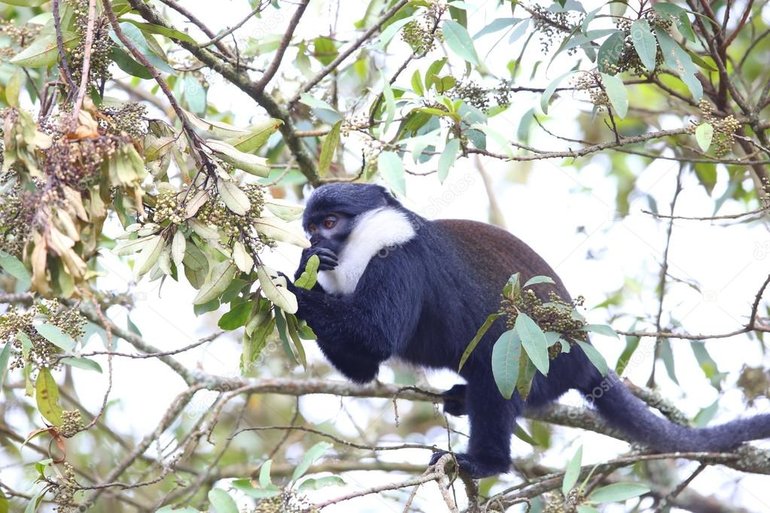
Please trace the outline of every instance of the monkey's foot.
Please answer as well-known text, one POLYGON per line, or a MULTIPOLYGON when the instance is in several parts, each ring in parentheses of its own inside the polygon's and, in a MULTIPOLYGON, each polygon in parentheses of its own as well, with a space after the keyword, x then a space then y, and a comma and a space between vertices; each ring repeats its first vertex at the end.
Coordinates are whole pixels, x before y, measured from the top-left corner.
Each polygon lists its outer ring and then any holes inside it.
MULTIPOLYGON (((507 458, 504 460, 496 458, 492 459, 473 455, 466 453, 455 453, 454 458, 459 466, 459 472, 468 476, 474 479, 478 479, 508 472, 510 468, 510 462, 507 458)), ((441 457, 449 453, 446 451, 437 451, 431 456, 430 465, 435 465, 441 457)))

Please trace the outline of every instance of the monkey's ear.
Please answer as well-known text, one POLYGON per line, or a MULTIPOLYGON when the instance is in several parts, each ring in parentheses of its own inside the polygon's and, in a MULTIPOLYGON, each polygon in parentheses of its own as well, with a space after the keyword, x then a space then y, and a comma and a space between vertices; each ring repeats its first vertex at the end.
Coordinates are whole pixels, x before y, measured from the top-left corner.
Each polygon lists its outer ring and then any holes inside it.
POLYGON ((377 186, 381 193, 384 200, 386 206, 391 206, 402 207, 401 203, 400 203, 390 191, 383 186, 377 185, 377 186))

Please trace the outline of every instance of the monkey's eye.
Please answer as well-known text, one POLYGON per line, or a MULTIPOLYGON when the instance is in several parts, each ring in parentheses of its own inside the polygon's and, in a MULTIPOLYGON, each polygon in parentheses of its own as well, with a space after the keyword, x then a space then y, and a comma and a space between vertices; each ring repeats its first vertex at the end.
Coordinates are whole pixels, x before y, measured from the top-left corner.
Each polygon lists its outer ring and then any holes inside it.
POLYGON ((336 225, 337 221, 337 217, 332 215, 326 217, 323 221, 323 227, 327 229, 331 229, 336 225))

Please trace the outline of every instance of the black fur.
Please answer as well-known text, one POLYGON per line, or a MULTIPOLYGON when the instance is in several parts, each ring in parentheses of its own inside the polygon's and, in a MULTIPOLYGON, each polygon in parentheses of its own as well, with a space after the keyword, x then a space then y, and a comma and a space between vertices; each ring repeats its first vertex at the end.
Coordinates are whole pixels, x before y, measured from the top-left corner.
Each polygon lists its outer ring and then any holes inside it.
MULTIPOLYGON (((523 281, 535 275, 550 275, 557 283, 535 285, 536 294, 544 298, 551 289, 567 301, 570 296, 552 269, 531 248, 507 232, 486 224, 467 221, 429 221, 406 209, 378 185, 333 184, 318 188, 308 203, 304 219, 306 230, 310 220, 332 213, 354 217, 369 210, 387 206, 401 210, 411 220, 417 237, 381 256, 372 257, 353 294, 339 296, 326 293, 319 285, 311 291, 292 288, 299 301, 298 315, 309 323, 318 337, 318 344, 332 364, 354 382, 365 383, 375 378, 380 364, 394 355, 423 367, 457 369, 461 354, 489 314, 498 310, 501 290, 512 273, 519 272, 523 281)), ((460 372, 468 385, 457 385, 445 393, 446 413, 470 416, 471 435, 467 453, 456 455, 462 471, 476 478, 508 471, 510 463, 510 441, 515 419, 525 407, 539 407, 555 400, 570 389, 577 389, 587 396, 609 423, 654 450, 713 451, 730 450, 746 440, 770 437, 770 415, 761 415, 706 429, 693 429, 675 425, 651 412, 613 374, 603 377, 578 347, 552 361, 548 376, 537 374, 525 405, 517 393, 506 401, 496 388, 491 370, 491 347, 505 328, 502 319, 492 326, 460 372)), ((299 274, 310 254, 326 252, 321 239, 304 252, 299 274)))

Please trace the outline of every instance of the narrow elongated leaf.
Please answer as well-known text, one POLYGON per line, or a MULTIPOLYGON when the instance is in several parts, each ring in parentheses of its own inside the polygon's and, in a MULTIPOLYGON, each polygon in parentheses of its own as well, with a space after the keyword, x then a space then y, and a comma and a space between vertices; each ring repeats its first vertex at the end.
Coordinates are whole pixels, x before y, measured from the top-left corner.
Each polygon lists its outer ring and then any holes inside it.
POLYGON ((577 341, 577 343, 581 348, 592 363, 600 372, 604 376, 609 372, 609 368, 606 361, 602 355, 591 344, 581 341, 577 341))
POLYGON ((585 324, 585 330, 591 332, 615 338, 619 338, 618 334, 615 331, 611 326, 603 324, 585 324))
POLYGON ((502 396, 506 399, 510 399, 516 387, 519 375, 519 370, 521 355, 521 339, 515 330, 506 330, 498 339, 493 346, 492 355, 492 369, 495 382, 502 396))
POLYGON ((332 125, 330 132, 326 135, 321 148, 318 165, 318 173, 320 177, 324 177, 328 172, 332 161, 340 141, 340 132, 342 121, 341 119, 332 125))
POLYGON ((521 343, 529 358, 541 374, 547 375, 549 368, 550 360, 548 352, 548 342, 542 330, 532 318, 520 311, 517 316, 514 328, 521 339, 521 343))
POLYGON ((4 381, 6 375, 8 370, 8 363, 10 358, 11 352, 11 348, 12 344, 8 341, 4 343, 2 350, 0 350, 0 389, 2 388, 4 381))
POLYGON ((207 102, 206 95, 206 91, 197 78, 191 74, 187 74, 184 78, 184 99, 186 100, 188 108, 193 112, 200 114, 205 113, 207 102))
POLYGON ((679 74, 681 79, 687 86, 696 101, 699 101, 703 94, 703 87, 696 76, 697 70, 689 54, 683 49, 679 45, 669 34, 659 28, 655 28, 655 33, 663 55, 666 66, 679 74))
POLYGON ((305 474, 312 464, 316 461, 327 451, 332 447, 332 444, 325 442, 318 442, 305 453, 302 460, 295 469, 292 475, 292 481, 295 481, 305 474))
POLYGON ((466 29, 458 22, 451 20, 444 20, 442 27, 446 43, 451 50, 460 57, 474 65, 479 66, 480 61, 475 49, 473 42, 466 29))
POLYGON ((266 159, 240 150, 227 142, 211 139, 206 142, 207 146, 222 160, 245 172, 256 176, 265 177, 269 176, 270 168, 266 159))
POLYGON ((72 337, 61 330, 61 329, 54 325, 49 323, 42 323, 34 326, 37 332, 47 340, 56 346, 68 352, 71 351, 76 347, 77 343, 72 337))
POLYGON ((148 238, 148 243, 137 258, 135 264, 137 270, 137 274, 141 276, 149 272, 158 260, 165 246, 165 241, 163 237, 159 235, 153 235, 148 238))
POLYGON ((244 216, 251 207, 251 203, 247 195, 232 181, 219 178, 217 181, 217 188, 223 201, 229 210, 238 215, 244 216))
POLYGON ((596 489, 589 495, 588 500, 595 503, 619 502, 642 495, 650 491, 649 487, 643 484, 637 483, 614 483, 596 489))
POLYGON ((447 177, 450 169, 456 161, 460 148, 460 143, 459 139, 451 139, 447 142, 438 162, 438 180, 443 183, 447 177))
POLYGON ((649 24, 646 19, 638 19, 632 23, 630 28, 632 41, 637 54, 645 67, 650 72, 654 71, 656 62, 657 49, 657 45, 655 37, 649 24))
POLYGON ((209 491, 208 495, 209 501, 217 513, 239 513, 237 505, 234 499, 225 491, 219 488, 214 488, 209 491))
POLYGON ((555 281, 550 277, 542 275, 538 275, 531 278, 521 287, 526 288, 533 285, 546 283, 547 284, 555 284, 555 281))
POLYGON ((619 58, 622 54, 625 46, 625 38, 623 32, 617 31, 606 39, 599 48, 597 55, 597 67, 601 73, 615 73, 619 58))
POLYGON ((572 70, 566 73, 561 75, 552 81, 545 89, 541 98, 541 103, 540 103, 543 113, 547 114, 550 100, 552 96, 563 79, 572 74, 572 70))
POLYGON ((184 235, 181 230, 177 229, 172 240, 171 249, 171 254, 172 260, 179 269, 182 265, 186 249, 186 240, 184 235))
POLYGON ((99 373, 103 373, 102 369, 98 362, 84 357, 67 357, 61 359, 61 363, 71 366, 87 370, 95 371, 99 373))
POLYGON ((629 104, 627 92, 622 80, 617 76, 601 73, 602 82, 610 102, 617 116, 624 118, 627 113, 629 104))
POLYGON ((502 314, 498 313, 494 313, 489 315, 477 332, 466 348, 461 357, 458 368, 458 372, 462 369, 467 360, 480 341, 492 325, 502 314))
POLYGON ((52 425, 57 426, 61 425, 62 419, 62 409, 59 403, 59 392, 58 387, 49 369, 44 367, 39 370, 38 376, 35 385, 36 401, 38 409, 44 418, 49 421, 52 425))
POLYGON ((562 493, 566 498, 569 493, 575 486, 579 478, 582 462, 582 453, 583 447, 581 445, 570 460, 565 470, 562 487, 562 493))
POLYGON ((256 122, 253 122, 249 129, 248 133, 229 139, 228 142, 242 152, 251 153, 260 148, 263 144, 267 142, 269 138, 283 123, 280 119, 267 118, 256 122))
POLYGON ((265 207, 274 215, 280 219, 289 222, 297 220, 302 216, 304 209, 300 206, 294 204, 273 199, 266 199, 264 202, 265 207))
POLYGON ((519 18, 497 18, 488 24, 481 30, 473 36, 474 40, 479 38, 485 35, 500 31, 501 30, 514 28, 513 27, 523 19, 519 18))

